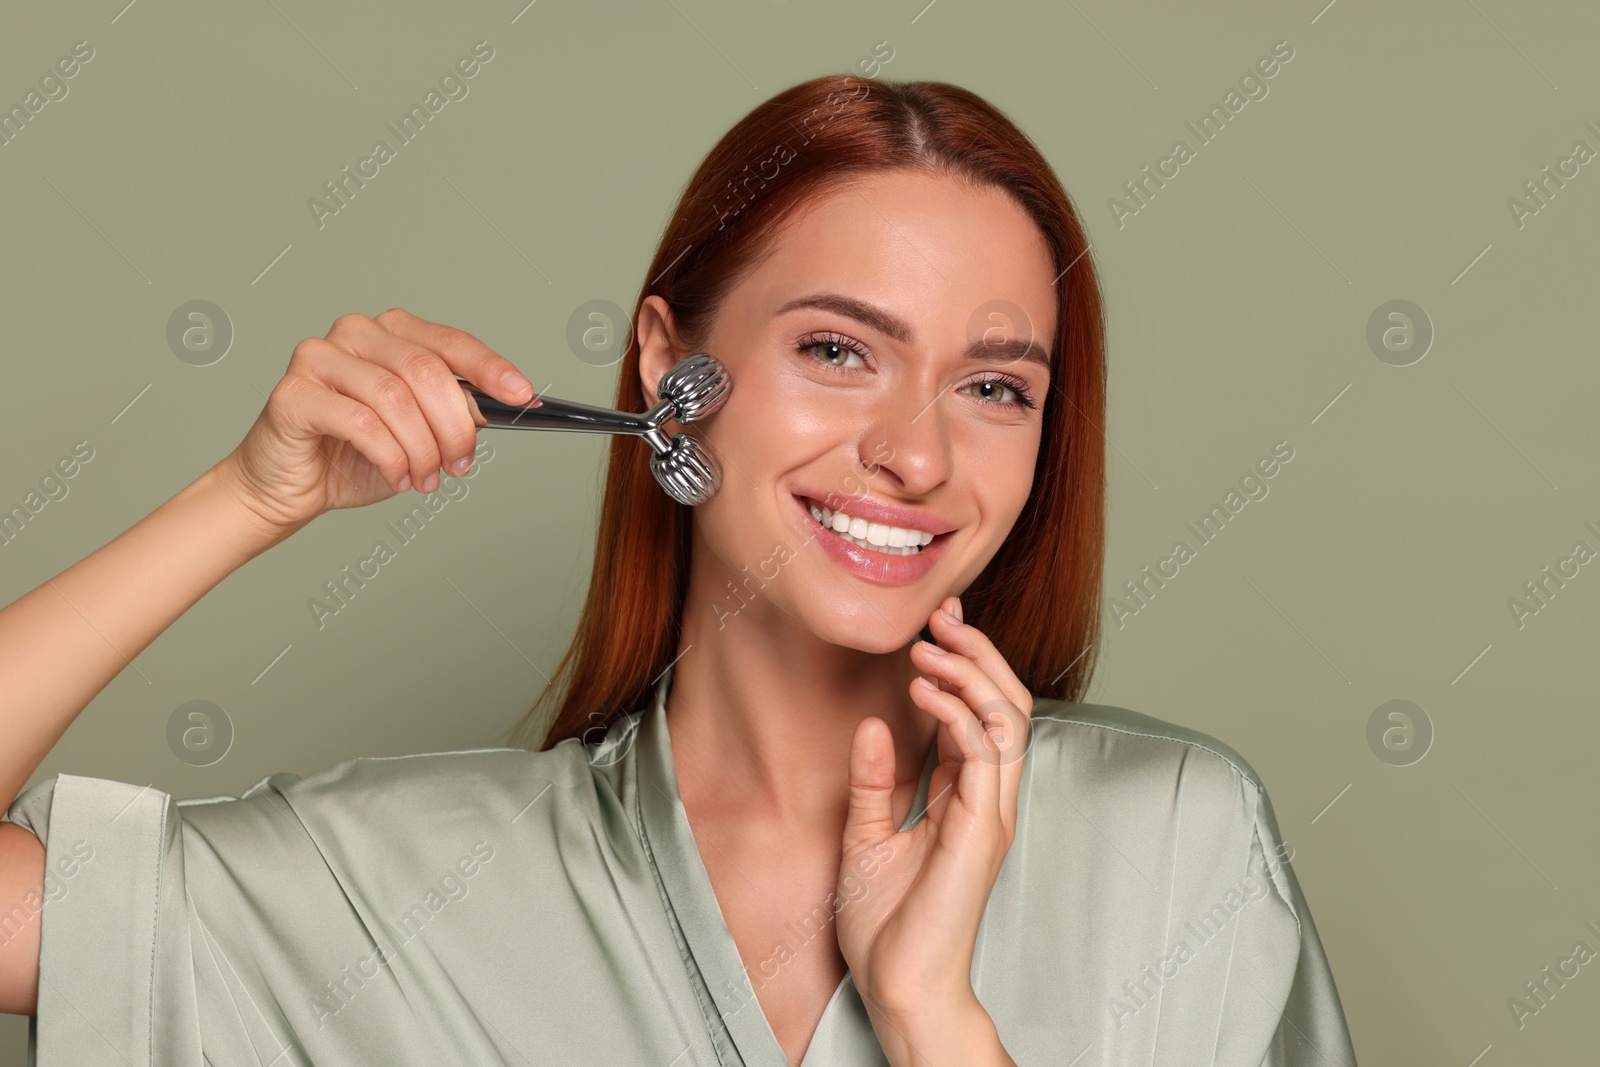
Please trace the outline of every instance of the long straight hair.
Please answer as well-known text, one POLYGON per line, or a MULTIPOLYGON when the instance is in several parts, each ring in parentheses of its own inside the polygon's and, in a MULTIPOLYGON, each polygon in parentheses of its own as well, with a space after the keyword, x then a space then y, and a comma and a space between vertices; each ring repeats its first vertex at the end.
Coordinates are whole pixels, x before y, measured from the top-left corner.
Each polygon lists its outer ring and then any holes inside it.
MULTIPOLYGON (((925 170, 1004 190, 1033 218, 1053 255, 1058 302, 1051 389, 1044 403, 1042 435, 1030 494, 1007 539, 962 597, 965 619, 986 634, 1035 697, 1081 701, 1097 659, 1100 634, 1105 495, 1105 395, 1104 322, 1097 274, 1077 212, 1055 174, 1030 139, 994 106, 962 87, 935 81, 896 82, 830 74, 793 86, 754 108, 721 138, 688 181, 656 250, 633 312, 653 293, 667 301, 687 351, 700 351, 726 292, 769 246, 774 230, 807 203, 856 175, 898 169, 925 170)), ((538 708, 566 682, 559 706, 544 732, 541 751, 568 737, 596 743, 614 718, 641 707, 676 654, 689 575, 692 509, 667 497, 648 470, 648 444, 634 436, 612 435, 591 582, 572 642, 543 692, 505 739, 525 748, 539 736, 538 708)), ((644 410, 637 335, 630 330, 613 405, 624 412, 644 410)))

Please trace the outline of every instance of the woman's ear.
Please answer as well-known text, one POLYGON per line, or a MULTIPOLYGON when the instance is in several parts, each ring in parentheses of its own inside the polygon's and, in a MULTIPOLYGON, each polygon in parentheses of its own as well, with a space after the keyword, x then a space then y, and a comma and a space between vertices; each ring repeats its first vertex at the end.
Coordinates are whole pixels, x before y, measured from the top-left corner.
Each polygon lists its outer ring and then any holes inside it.
POLYGON ((638 314, 637 333, 639 345, 639 372, 647 407, 653 407, 659 399, 657 386, 662 376, 688 354, 681 346, 672 309, 662 297, 652 294, 643 300, 638 314))

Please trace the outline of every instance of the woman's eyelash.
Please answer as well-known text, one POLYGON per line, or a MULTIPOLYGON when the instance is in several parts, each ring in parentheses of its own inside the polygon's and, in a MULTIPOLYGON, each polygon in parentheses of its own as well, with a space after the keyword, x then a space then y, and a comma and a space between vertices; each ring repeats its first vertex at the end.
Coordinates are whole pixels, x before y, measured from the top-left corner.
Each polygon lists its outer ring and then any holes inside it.
POLYGON ((831 333, 812 334, 801 338, 797 345, 797 350, 803 353, 809 350, 823 346, 830 346, 842 348, 854 353, 863 358, 867 357, 867 352, 856 342, 842 335, 831 333))
POLYGON ((997 375, 980 379, 970 384, 982 384, 990 382, 1003 385, 1013 390, 1019 398, 1017 403, 1030 410, 1036 406, 1036 402, 1026 384, 1021 379, 1006 375, 997 375))
MULTIPOLYGON (((820 347, 827 346, 840 348, 866 359, 868 353, 855 341, 838 333, 825 332, 802 337, 797 343, 796 350, 803 354, 820 347)), ((1013 376, 1001 374, 995 374, 967 384, 974 385, 993 383, 1009 387, 1017 396, 1019 400, 1008 403, 985 401, 1000 407, 1011 406, 1032 409, 1037 403, 1024 381, 1013 376)), ((817 356, 817 361, 836 370, 847 371, 858 369, 840 367, 817 356)))

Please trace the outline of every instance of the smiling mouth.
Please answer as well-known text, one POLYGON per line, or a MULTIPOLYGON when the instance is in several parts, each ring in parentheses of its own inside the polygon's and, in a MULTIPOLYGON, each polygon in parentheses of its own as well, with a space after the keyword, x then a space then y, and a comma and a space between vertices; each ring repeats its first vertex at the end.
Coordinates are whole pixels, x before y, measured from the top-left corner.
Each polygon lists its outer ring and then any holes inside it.
POLYGON ((935 535, 927 531, 897 527, 869 521, 842 511, 837 512, 809 497, 798 497, 801 503, 824 530, 864 550, 891 556, 911 556, 920 554, 922 550, 935 541, 949 536, 949 532, 935 535))

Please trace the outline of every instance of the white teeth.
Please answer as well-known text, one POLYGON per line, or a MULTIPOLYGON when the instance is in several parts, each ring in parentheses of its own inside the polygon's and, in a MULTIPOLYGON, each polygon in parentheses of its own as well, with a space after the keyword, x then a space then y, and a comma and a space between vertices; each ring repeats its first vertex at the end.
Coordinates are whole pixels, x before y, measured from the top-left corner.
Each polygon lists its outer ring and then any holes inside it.
POLYGON ((836 512, 808 500, 807 507, 814 519, 825 528, 831 529, 843 538, 868 549, 894 555, 915 555, 936 536, 929 532, 872 522, 840 512, 836 512))

